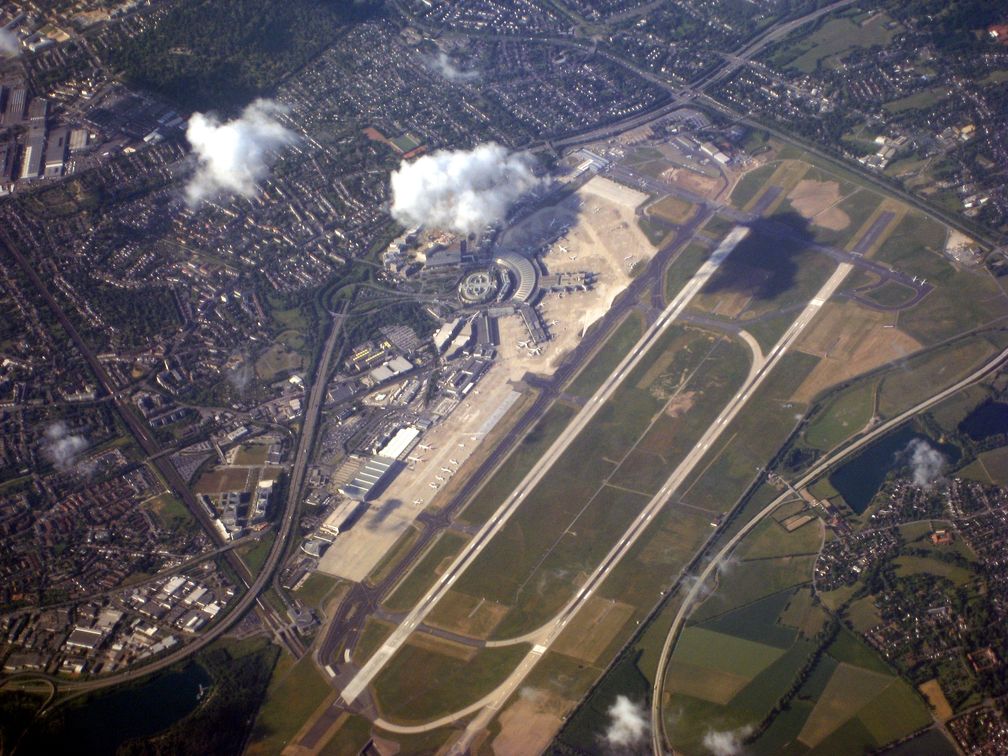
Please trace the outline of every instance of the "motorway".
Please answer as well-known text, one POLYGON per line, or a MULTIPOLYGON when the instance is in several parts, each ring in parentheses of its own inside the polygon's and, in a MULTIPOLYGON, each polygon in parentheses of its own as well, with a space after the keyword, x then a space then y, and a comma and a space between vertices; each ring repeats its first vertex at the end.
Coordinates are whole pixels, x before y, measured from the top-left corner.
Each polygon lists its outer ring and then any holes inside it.
POLYGON ((707 283, 734 248, 748 233, 748 229, 740 227, 733 230, 677 295, 655 322, 651 324, 640 339, 524 478, 439 578, 436 583, 400 623, 378 651, 374 654, 343 688, 341 696, 346 703, 353 703, 461 575, 483 550, 489 542, 506 524, 525 498, 540 481, 616 390, 626 374, 638 364, 667 329, 673 324, 695 295, 707 283))
MULTIPOLYGON (((18 679, 45 678, 57 683, 61 689, 78 692, 106 687, 142 677, 168 667, 206 647, 234 625, 254 604, 260 608, 265 622, 276 638, 296 656, 304 655, 304 647, 300 640, 286 629, 289 624, 259 597, 269 584, 284 553, 297 516, 300 486, 303 479, 325 388, 325 380, 334 347, 342 328, 342 316, 335 316, 313 380, 310 397, 305 409, 304 422, 288 492, 288 498, 281 515, 276 539, 262 568, 254 578, 242 560, 230 548, 221 553, 244 585, 244 591, 236 603, 226 608, 226 615, 198 638, 152 663, 116 674, 88 681, 70 682, 37 673, 18 675, 18 679)), ((160 446, 133 412, 127 400, 115 386, 94 353, 87 345, 35 269, 5 234, 0 230, 5 245, 54 314, 75 346, 84 358, 105 392, 111 396, 118 413, 145 454, 173 491, 180 497, 215 544, 222 546, 220 536, 204 507, 197 502, 190 489, 168 458, 162 455, 160 446)))
POLYGON ((784 502, 794 498, 793 491, 808 486, 838 463, 916 415, 923 412, 965 388, 985 378, 1008 362, 1007 348, 969 375, 875 428, 849 445, 829 455, 815 465, 798 480, 788 484, 788 489, 747 522, 718 552, 693 582, 676 615, 667 636, 661 653, 652 694, 651 717, 652 747, 655 756, 663 756, 667 751, 664 745, 668 742, 664 729, 664 719, 661 715, 661 704, 665 673, 680 630, 702 590, 712 574, 745 536, 784 502))

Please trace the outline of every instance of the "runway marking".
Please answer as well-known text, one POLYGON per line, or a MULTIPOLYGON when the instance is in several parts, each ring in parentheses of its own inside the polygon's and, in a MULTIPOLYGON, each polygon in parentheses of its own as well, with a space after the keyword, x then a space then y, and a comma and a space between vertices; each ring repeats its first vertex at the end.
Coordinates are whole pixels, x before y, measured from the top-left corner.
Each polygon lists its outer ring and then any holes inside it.
POLYGON ((749 233, 749 227, 735 226, 694 275, 683 287, 654 324, 648 328, 639 340, 555 441, 491 518, 487 521, 434 585, 387 639, 380 652, 367 661, 343 689, 341 696, 347 704, 355 701, 393 655, 404 643, 415 627, 424 620, 437 602, 447 593, 458 578, 480 554, 487 544, 504 526, 528 492, 534 488, 615 391, 621 382, 621 376, 633 369, 654 345, 667 327, 675 321, 693 298, 706 284, 733 250, 749 233))

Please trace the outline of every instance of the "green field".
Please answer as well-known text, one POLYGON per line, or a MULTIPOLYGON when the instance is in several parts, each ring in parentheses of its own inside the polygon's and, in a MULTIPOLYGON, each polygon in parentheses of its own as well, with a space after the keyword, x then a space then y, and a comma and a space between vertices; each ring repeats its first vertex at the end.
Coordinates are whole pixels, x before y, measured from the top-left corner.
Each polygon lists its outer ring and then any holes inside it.
POLYGON ((590 572, 667 476, 677 460, 686 453, 740 383, 749 363, 740 345, 695 329, 673 327, 656 344, 554 465, 547 477, 531 491, 516 513, 459 580, 457 590, 514 607, 495 632, 495 637, 508 637, 544 622, 570 595, 573 575, 590 572), (506 563, 510 568, 503 574, 497 565, 506 563))
POLYGON ((325 601, 339 582, 336 578, 317 572, 311 574, 294 594, 298 599, 307 605, 317 609, 322 609, 325 601))
POLYGON ((437 576, 436 571, 443 562, 458 555, 468 541, 466 537, 451 531, 446 531, 439 535, 412 569, 396 587, 382 604, 391 611, 407 611, 412 608, 434 582, 437 576))
POLYGON ((818 412, 814 420, 804 429, 804 440, 810 446, 825 451, 830 450, 867 426, 874 410, 874 396, 877 383, 873 381, 863 381, 839 392, 818 412))
POLYGON ((477 493, 461 513, 460 520, 471 523, 481 523, 487 520, 511 493, 578 412, 575 408, 567 404, 555 403, 535 425, 477 493))
POLYGON ((839 57, 856 47, 867 47, 886 44, 893 34, 884 27, 889 19, 882 13, 865 22, 857 23, 849 18, 834 18, 821 25, 812 33, 802 37, 772 55, 770 61, 779 66, 786 65, 803 73, 811 73, 824 64, 830 67, 836 67, 836 63, 828 59, 839 57))
POLYGON ((172 531, 191 528, 195 525, 195 521, 186 506, 170 493, 164 493, 145 502, 145 506, 151 509, 167 530, 172 531))
POLYGON ((821 528, 815 519, 790 532, 771 517, 758 525, 746 539, 745 547, 738 550, 739 558, 746 560, 781 557, 791 555, 813 554, 818 553, 822 539, 821 528))
POLYGON ((901 556, 895 562, 897 576, 908 576, 918 574, 924 574, 945 577, 957 585, 963 585, 971 580, 973 573, 968 569, 943 560, 916 556, 901 556))
POLYGON ((303 365, 303 360, 300 354, 291 350, 283 342, 274 342, 256 361, 255 366, 257 377, 268 383, 292 371, 300 370, 303 365))
POLYGON ((332 690, 315 665, 310 653, 291 666, 289 657, 283 657, 276 667, 262 707, 255 721, 249 754, 271 754, 280 752, 332 690))
POLYGON ((276 533, 273 529, 262 534, 258 540, 251 545, 238 547, 237 552, 253 575, 259 572, 266 560, 269 554, 276 537, 276 533))
POLYGON ((566 387, 567 393, 584 398, 590 398, 643 334, 643 322, 637 314, 631 313, 620 323, 598 351, 566 387))
POLYGON ((948 97, 948 89, 939 87, 933 87, 902 98, 885 103, 884 109, 891 113, 901 113, 908 110, 927 109, 932 107, 948 97))
POLYGON ((688 245, 667 268, 665 280, 665 301, 671 301, 700 268, 703 263, 710 255, 710 251, 704 246, 695 242, 688 245))
POLYGON ((979 337, 971 337, 908 360, 905 368, 891 370, 881 380, 878 395, 878 414, 884 418, 890 418, 932 395, 937 387, 947 386, 979 365, 985 358, 994 353, 995 347, 986 339, 979 337))
POLYGON ((407 644, 398 651, 375 679, 372 687, 379 709, 384 717, 398 723, 422 723, 458 710, 476 701, 502 683, 531 648, 526 644, 479 650, 470 661, 407 644))
POLYGON ((719 589, 704 601, 692 614, 693 621, 703 622, 763 597, 809 581, 815 559, 814 555, 754 560, 745 560, 740 563, 730 562, 722 572, 719 589))
POLYGON ((888 281, 880 286, 869 291, 864 294, 865 298, 884 307, 898 307, 910 301, 915 295, 915 291, 909 287, 903 285, 892 281, 888 281))
POLYGON ((737 208, 742 208, 756 196, 777 168, 777 162, 772 162, 754 169, 746 173, 733 190, 730 199, 731 203, 737 208))
POLYGON ((730 509, 758 474, 757 470, 766 464, 796 426, 804 405, 790 401, 792 394, 820 360, 800 352, 791 352, 784 355, 780 363, 753 395, 745 410, 734 419, 712 450, 713 456, 701 464, 685 483, 681 497, 690 504, 719 513, 730 509))

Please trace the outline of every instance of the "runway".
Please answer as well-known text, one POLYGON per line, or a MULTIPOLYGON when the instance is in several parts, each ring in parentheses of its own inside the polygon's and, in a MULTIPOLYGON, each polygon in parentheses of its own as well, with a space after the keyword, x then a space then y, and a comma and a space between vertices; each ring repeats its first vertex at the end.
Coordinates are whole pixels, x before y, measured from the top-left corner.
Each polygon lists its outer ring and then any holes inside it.
POLYGON ((381 647, 345 686, 341 695, 347 704, 356 700, 417 627, 498 532, 503 528, 529 492, 534 488, 615 391, 625 375, 637 365, 662 335, 676 320, 692 299, 706 284, 733 250, 750 232, 745 226, 733 229, 645 333, 516 488, 485 524, 381 647))

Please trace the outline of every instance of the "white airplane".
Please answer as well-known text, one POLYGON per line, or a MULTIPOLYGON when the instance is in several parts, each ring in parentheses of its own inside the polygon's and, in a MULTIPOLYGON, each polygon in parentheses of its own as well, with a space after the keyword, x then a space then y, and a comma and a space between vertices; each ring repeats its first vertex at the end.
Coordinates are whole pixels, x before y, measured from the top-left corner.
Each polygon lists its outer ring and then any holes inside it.
POLYGON ((407 460, 416 463, 424 461, 424 458, 420 458, 415 456, 409 456, 408 455, 407 460))
POLYGON ((437 489, 439 488, 438 484, 432 482, 428 485, 433 489, 437 489))
POLYGON ((518 341, 517 344, 519 348, 527 348, 529 343, 528 341, 518 341))
POLYGON ((415 499, 413 503, 418 505, 419 504, 423 504, 424 502, 422 499, 418 498, 416 499, 415 499))
POLYGON ((555 320, 550 320, 552 321, 549 321, 548 325, 553 326, 557 325, 559 321, 555 320))
POLYGON ((465 446, 464 442, 458 442, 458 446, 461 448, 464 448, 465 446))
POLYGON ((449 459, 450 464, 454 465, 458 465, 459 463, 457 460, 453 459, 449 459))
POLYGON ((532 356, 536 356, 540 355, 542 350, 539 346, 535 348, 530 350, 529 354, 532 356))
POLYGON ((435 476, 435 479, 441 482, 444 482, 445 480, 446 479, 442 476, 435 476))
POLYGON ((420 443, 419 448, 423 450, 431 450, 435 447, 433 447, 429 445, 421 444, 420 443))
POLYGON ((454 471, 451 469, 446 467, 442 467, 440 468, 442 472, 452 473, 454 471))
POLYGON ((563 245, 561 244, 557 244, 558 248, 565 254, 569 254, 569 252, 567 248, 563 245))
POLYGON ((575 255, 570 255, 569 258, 571 261, 575 261, 577 258, 577 256, 575 255))

